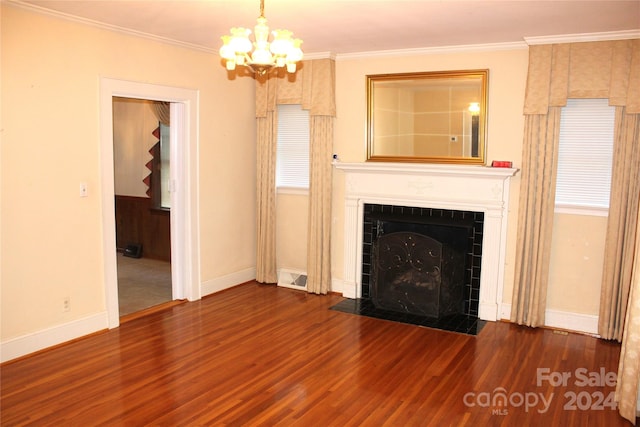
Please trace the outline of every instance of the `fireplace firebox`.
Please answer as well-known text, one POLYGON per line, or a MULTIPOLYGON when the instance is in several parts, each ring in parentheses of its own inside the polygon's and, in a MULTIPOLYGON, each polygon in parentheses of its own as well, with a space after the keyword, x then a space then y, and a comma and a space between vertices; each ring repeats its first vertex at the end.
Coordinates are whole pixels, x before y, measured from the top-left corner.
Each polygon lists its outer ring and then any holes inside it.
POLYGON ((432 238, 414 232, 397 232, 381 236, 373 246, 373 271, 371 287, 371 296, 373 304, 379 308, 438 318, 463 311, 462 300, 463 277, 456 267, 460 264, 464 273, 464 259, 461 254, 432 238))
POLYGON ((365 204, 364 208, 362 296, 379 309, 438 319, 453 315, 477 316, 480 278, 483 218, 483 212, 460 211, 385 205, 365 204))

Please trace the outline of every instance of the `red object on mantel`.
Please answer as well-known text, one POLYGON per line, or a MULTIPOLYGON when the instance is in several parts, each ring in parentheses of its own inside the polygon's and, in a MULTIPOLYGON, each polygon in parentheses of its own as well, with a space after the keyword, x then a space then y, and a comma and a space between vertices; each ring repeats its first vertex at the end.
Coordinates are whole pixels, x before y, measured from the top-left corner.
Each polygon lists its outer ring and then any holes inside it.
POLYGON ((507 168, 511 168, 512 166, 512 162, 510 161, 499 161, 495 160, 491 162, 491 167, 507 168))

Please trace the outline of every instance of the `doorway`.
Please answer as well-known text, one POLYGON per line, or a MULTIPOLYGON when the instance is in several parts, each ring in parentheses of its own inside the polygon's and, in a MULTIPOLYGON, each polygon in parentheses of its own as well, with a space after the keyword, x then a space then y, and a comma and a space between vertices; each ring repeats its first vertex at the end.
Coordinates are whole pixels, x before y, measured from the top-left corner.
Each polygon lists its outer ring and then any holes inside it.
POLYGON ((173 300, 171 277, 171 239, 170 228, 171 194, 169 190, 171 156, 170 121, 170 104, 166 102, 132 98, 113 97, 114 174, 118 290, 119 316, 129 315, 173 300))
POLYGON ((168 102, 172 119, 171 134, 171 157, 172 161, 170 174, 171 200, 172 207, 170 214, 172 299, 186 299, 190 301, 200 299, 201 293, 199 280, 199 230, 197 217, 198 193, 197 184, 198 170, 197 159, 198 135, 197 131, 198 103, 197 91, 179 88, 106 78, 100 78, 101 165, 103 228, 103 250, 106 311, 109 328, 119 327, 119 313, 116 242, 114 169, 113 126, 113 98, 118 97, 168 102))

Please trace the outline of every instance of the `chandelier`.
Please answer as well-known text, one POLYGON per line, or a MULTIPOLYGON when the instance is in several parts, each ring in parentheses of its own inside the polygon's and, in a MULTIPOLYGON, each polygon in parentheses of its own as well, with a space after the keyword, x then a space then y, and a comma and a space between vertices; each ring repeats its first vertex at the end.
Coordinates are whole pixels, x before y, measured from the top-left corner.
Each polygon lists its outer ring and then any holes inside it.
POLYGON ((262 76, 274 67, 286 67, 287 72, 296 73, 296 63, 302 59, 303 53, 300 47, 302 40, 292 38, 293 34, 291 31, 279 29, 272 32, 273 40, 269 43, 269 29, 264 13, 264 0, 260 0, 260 15, 257 19, 257 23, 254 29, 255 43, 248 38, 252 31, 248 28, 238 27, 231 28, 231 34, 222 36, 223 46, 219 49, 220 56, 226 61, 226 70, 235 70, 236 66, 247 66, 255 73, 262 76))

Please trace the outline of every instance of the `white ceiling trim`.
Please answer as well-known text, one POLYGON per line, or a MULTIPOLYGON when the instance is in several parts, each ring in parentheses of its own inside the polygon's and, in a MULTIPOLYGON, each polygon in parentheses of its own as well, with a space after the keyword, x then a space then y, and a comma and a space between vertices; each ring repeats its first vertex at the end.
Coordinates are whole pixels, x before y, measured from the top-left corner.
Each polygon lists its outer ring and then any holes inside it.
MULTIPOLYGON (((331 58, 337 60, 345 60, 362 58, 412 56, 452 53, 526 49, 532 45, 597 41, 631 39, 640 38, 640 29, 622 31, 546 36, 524 37, 522 42, 515 42, 480 44, 403 49, 356 52, 352 53, 336 54, 329 52, 305 53, 305 59, 312 59, 331 58)), ((217 55, 218 49, 134 30, 73 15, 39 6, 19 0, 0 0, 7 4, 37 13, 122 34, 146 39, 166 44, 217 55)))
POLYGON ((218 50, 203 46, 147 33, 126 28, 93 20, 61 12, 16 0, 1 0, 11 5, 37 13, 78 23, 87 25, 93 27, 131 36, 139 37, 162 43, 168 44, 189 49, 210 53, 217 54, 218 50))
POLYGON ((525 40, 528 45, 555 44, 564 43, 587 42, 598 41, 617 40, 632 39, 640 38, 640 30, 627 30, 625 31, 605 32, 595 33, 573 34, 549 36, 531 37, 524 37, 525 40))
POLYGON ((353 59, 377 57, 386 57, 409 56, 438 54, 449 53, 488 51, 527 49, 528 45, 524 42, 512 42, 450 46, 419 48, 400 49, 392 50, 372 51, 340 54, 335 55, 337 60, 344 59, 353 59))
MULTIPOLYGON (((360 52, 343 54, 335 54, 331 52, 305 53, 305 60, 329 58, 337 60, 379 57, 391 57, 462 52, 527 49, 527 42, 510 42, 506 43, 480 44, 437 47, 360 52)), ((213 54, 217 54, 219 50, 195 44, 188 43, 139 31, 97 21, 65 13, 17 0, 2 0, 12 5, 37 13, 86 25, 97 28, 132 36, 139 37, 159 42, 213 54)))

